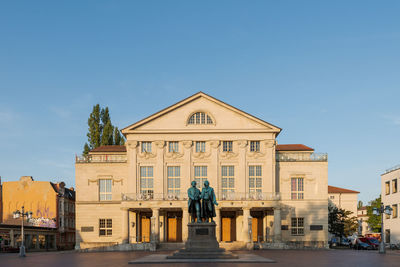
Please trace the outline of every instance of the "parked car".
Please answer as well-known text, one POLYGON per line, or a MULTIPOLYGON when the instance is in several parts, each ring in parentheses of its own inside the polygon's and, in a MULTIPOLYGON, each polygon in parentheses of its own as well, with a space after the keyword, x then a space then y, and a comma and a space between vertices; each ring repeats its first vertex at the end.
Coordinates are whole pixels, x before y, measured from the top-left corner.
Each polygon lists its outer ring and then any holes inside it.
POLYGON ((354 249, 361 250, 369 250, 373 249, 371 245, 366 242, 368 242, 366 238, 357 238, 354 247, 353 245, 354 249))
POLYGON ((373 249, 377 250, 379 247, 379 242, 380 244, 379 240, 378 240, 375 238, 365 238, 367 242, 367 243, 371 245, 373 249))

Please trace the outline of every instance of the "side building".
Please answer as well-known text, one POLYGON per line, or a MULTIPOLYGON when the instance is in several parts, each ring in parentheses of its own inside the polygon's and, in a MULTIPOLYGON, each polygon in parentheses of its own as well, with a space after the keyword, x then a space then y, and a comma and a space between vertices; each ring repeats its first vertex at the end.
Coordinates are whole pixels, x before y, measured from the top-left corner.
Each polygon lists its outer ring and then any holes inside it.
POLYGON ((2 222, 0 225, 0 235, 3 240, 3 251, 12 250, 18 248, 21 244, 21 218, 17 219, 13 219, 13 212, 20 210, 24 207, 25 212, 32 212, 32 219, 24 221, 25 248, 29 251, 42 250, 73 249, 75 244, 75 190, 66 188, 64 183, 54 183, 43 181, 34 181, 31 176, 22 176, 19 181, 4 182, 2 186, 2 207, 3 211, 2 222))
POLYGON ((332 186, 328 186, 328 189, 329 203, 335 205, 337 208, 346 210, 352 212, 351 216, 353 216, 357 217, 358 194, 360 193, 360 192, 348 189, 332 186))
POLYGON ((216 208, 217 240, 224 245, 234 244, 240 247, 257 242, 262 246, 326 247, 328 239, 328 166, 326 154, 316 154, 313 149, 304 145, 278 145, 276 139, 281 129, 204 93, 200 92, 121 130, 127 140, 125 146, 105 146, 94 149, 87 156, 77 157, 75 166, 77 197, 76 207, 77 217, 77 250, 108 246, 123 247, 133 249, 144 248, 146 244, 184 242, 188 237, 187 224, 190 220, 187 205, 187 190, 194 179, 200 188, 207 179, 216 192, 218 204, 216 208))
POLYGON ((400 220, 398 214, 398 208, 400 204, 400 194, 398 190, 398 185, 400 174, 400 165, 398 165, 388 170, 383 174, 381 176, 381 191, 382 203, 386 206, 390 206, 392 209, 392 214, 390 215, 384 214, 384 239, 386 243, 396 244, 400 243, 400 220))

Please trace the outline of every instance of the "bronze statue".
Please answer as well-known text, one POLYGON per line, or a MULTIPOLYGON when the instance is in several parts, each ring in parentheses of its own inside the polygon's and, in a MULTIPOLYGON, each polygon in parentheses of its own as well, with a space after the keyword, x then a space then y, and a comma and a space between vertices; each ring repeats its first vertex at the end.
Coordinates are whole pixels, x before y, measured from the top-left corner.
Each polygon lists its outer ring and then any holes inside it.
POLYGON ((202 203, 201 214, 203 219, 204 217, 205 221, 205 222, 209 222, 209 218, 210 218, 212 223, 213 221, 213 217, 216 217, 215 209, 214 205, 218 205, 214 191, 212 187, 209 187, 209 183, 207 180, 204 182, 204 186, 202 189, 200 198, 202 199, 202 203))
POLYGON ((197 222, 201 222, 201 217, 200 196, 201 192, 200 191, 196 186, 196 181, 192 181, 191 184, 193 186, 188 189, 188 210, 192 217, 191 222, 193 223, 195 222, 195 218, 197 218, 197 222))

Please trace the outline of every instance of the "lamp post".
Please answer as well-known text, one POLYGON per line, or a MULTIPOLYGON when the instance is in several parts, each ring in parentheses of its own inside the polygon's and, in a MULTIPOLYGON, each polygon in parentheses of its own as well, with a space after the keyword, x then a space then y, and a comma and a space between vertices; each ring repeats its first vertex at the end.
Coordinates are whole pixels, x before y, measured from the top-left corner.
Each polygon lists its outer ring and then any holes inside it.
POLYGON ((391 213, 393 209, 389 206, 386 206, 386 208, 382 202, 381 205, 379 208, 373 208, 373 214, 376 215, 381 215, 381 241, 379 245, 379 253, 382 254, 386 253, 385 249, 384 236, 384 223, 383 216, 384 214, 391 215, 391 213))
POLYGON ((27 221, 32 218, 32 212, 25 212, 24 207, 23 205, 21 211, 19 210, 15 210, 17 211, 13 212, 13 218, 16 219, 17 219, 21 217, 21 238, 22 238, 19 255, 21 257, 25 257, 25 253, 24 238, 24 217, 27 217, 27 221))

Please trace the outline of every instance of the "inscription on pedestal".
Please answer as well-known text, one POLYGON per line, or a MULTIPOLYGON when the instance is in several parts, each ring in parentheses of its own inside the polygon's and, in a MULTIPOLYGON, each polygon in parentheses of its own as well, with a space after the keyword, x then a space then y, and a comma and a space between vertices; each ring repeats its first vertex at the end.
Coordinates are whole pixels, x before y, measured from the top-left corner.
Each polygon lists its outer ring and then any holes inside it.
POLYGON ((199 229, 195 229, 196 236, 197 235, 208 235, 209 233, 208 228, 197 228, 199 229))

